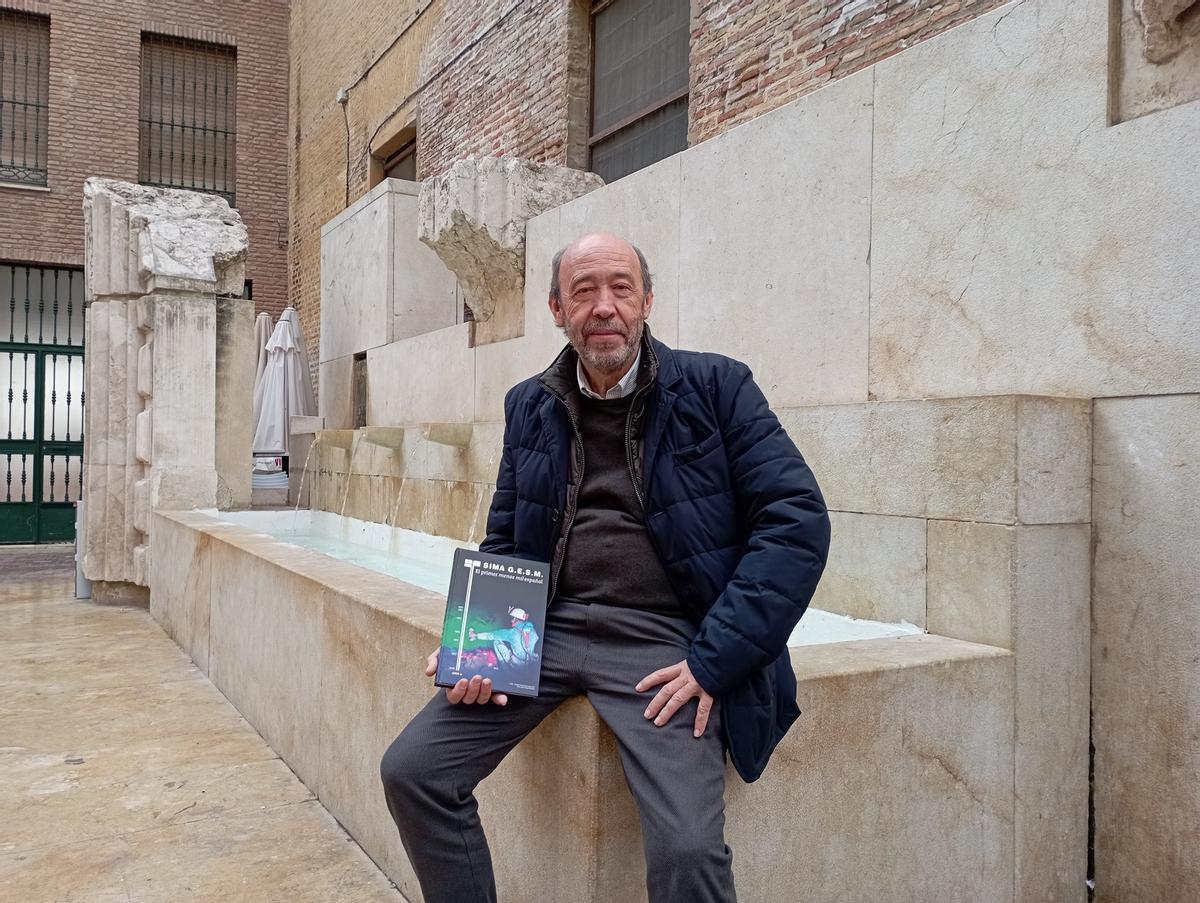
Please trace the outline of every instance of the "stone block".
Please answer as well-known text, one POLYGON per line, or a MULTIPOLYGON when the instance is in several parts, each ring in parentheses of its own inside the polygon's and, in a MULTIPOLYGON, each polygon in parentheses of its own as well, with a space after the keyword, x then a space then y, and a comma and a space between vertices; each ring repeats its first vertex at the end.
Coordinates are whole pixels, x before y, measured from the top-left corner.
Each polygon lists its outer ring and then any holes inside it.
POLYGON ((1200 274, 1194 197, 1200 196, 1200 169, 1192 164, 1200 135, 1200 106, 1184 105, 1109 128, 1109 4, 1028 2, 1007 5, 876 64, 871 247, 870 392, 877 399, 1022 393, 1084 397, 1189 392, 1200 389, 1200 306, 1194 302, 1200 274))
POLYGON ((931 633, 1009 649, 1013 648, 1013 613, 1017 560, 1015 527, 999 524, 930 520, 928 524, 928 588, 926 626, 931 633))
POLYGON ((453 325, 461 319, 462 300, 456 279, 435 253, 417 238, 418 203, 420 183, 389 179, 384 183, 389 187, 394 236, 392 243, 394 266, 392 301, 392 339, 397 340, 453 325))
MULTIPOLYGON (((157 296, 153 297, 154 335, 153 445, 151 461, 172 466, 215 469, 217 405, 216 386, 216 306, 214 296, 157 296)), ((251 408, 246 406, 244 413, 249 421, 251 408)))
POLYGON ((134 527, 142 533, 150 533, 151 513, 150 495, 151 491, 151 481, 146 478, 135 480, 133 487, 133 510, 134 514, 133 523, 134 527))
POLYGON ((871 208, 872 71, 865 71, 840 80, 683 153, 679 239, 679 344, 685 348, 726 353, 749 364, 768 399, 776 406, 866 401, 871 208))
POLYGON ((92 176, 84 182, 85 291, 87 300, 117 296, 143 295, 159 290, 241 295, 249 235, 239 215, 224 199, 210 193, 158 188, 92 176))
POLYGON ((1026 903, 1083 903, 1086 897, 1088 837, 1088 776, 1089 736, 1091 528, 1086 523, 1016 526, 1016 571, 1012 642, 1016 652, 1016 690, 1014 775, 1016 798, 1014 833, 1016 844, 1014 899, 1026 903))
POLYGON ((1114 120, 1120 122, 1200 98, 1200 21, 1194 14, 1194 3, 1189 0, 1120 0, 1114 7, 1113 15, 1120 17, 1114 31, 1111 63, 1112 69, 1114 120), (1193 15, 1185 18, 1188 8, 1193 8, 1193 15))
POLYGON ((1092 408, 1091 399, 1077 399, 1018 396, 1016 400, 1016 520, 1024 524, 1081 523, 1090 521, 1092 408))
POLYGON ((556 208, 529 221, 526 232, 526 272, 523 335, 503 342, 480 345, 475 349, 475 420, 504 420, 503 401, 508 390, 519 382, 544 370, 567 343, 564 333, 555 325, 548 307, 550 268, 554 254, 564 245, 559 229, 560 210, 556 208))
POLYGON ((150 497, 152 510, 187 510, 199 507, 210 507, 215 505, 217 486, 217 473, 212 467, 174 467, 161 464, 154 466, 149 472, 151 483, 150 497))
MULTIPOLYGON (((560 209, 560 245, 567 245, 587 233, 605 231, 620 235, 639 247, 646 257, 653 277, 654 303, 649 321, 656 337, 673 346, 678 342, 681 169, 681 155, 675 155, 565 204, 560 209)), ((549 258, 543 265, 539 258, 538 275, 549 270, 549 258)), ((540 280, 537 285, 543 300, 548 291, 540 280)))
POLYGON ((386 344, 392 339, 392 298, 394 267, 394 223, 389 190, 386 183, 378 186, 324 226, 321 231, 321 316, 319 362, 324 362, 386 344))
POLYGON ((138 461, 148 465, 152 462, 153 454, 153 416, 152 409, 148 408, 135 415, 135 455, 138 461))
POLYGON ((321 362, 319 366, 320 390, 318 394, 318 411, 326 429, 348 429, 353 427, 353 354, 321 362))
POLYGON ((904 621, 922 627, 926 624, 926 523, 924 519, 838 512, 830 512, 832 539, 829 558, 820 583, 811 603, 812 607, 853 617, 888 622, 904 621))
POLYGON ((731 772, 727 784, 727 840, 733 851, 739 900, 776 901, 796 899, 797 888, 814 888, 818 898, 860 901, 1011 901, 1013 860, 1013 659, 999 650, 933 636, 917 635, 894 639, 861 641, 806 647, 791 654, 798 677, 798 702, 803 714, 776 751, 764 776, 752 785, 741 784, 731 772), (807 829, 791 830, 802 819, 807 829))
MULTIPOLYGON (((288 560, 286 548, 266 538, 226 536, 211 548, 211 601, 209 631, 209 675, 213 682, 309 787, 319 786, 319 709, 315 701, 321 697, 321 676, 325 669, 323 655, 324 609, 320 586, 305 576, 279 564, 288 560), (274 560, 255 555, 255 545, 272 544, 274 560)), ((297 549, 294 554, 316 554, 297 549)))
POLYGON ((1088 745, 1090 529, 1086 524, 1008 525, 930 520, 928 526, 928 591, 927 629, 934 633, 1010 649, 1015 652, 1016 693, 1015 698, 1015 899, 1050 902, 1082 899, 1087 855, 1088 745))
MULTIPOLYGON (((86 337, 85 350, 86 386, 101 385, 106 383, 109 357, 109 302, 94 302, 85 309, 85 321, 86 337)), ((88 466, 109 464, 108 417, 107 393, 99 392, 88 397, 84 412, 86 420, 85 431, 85 462, 88 466)))
POLYGON ((186 512, 168 514, 154 513, 154 540, 156 552, 150 567, 150 613, 167 634, 185 651, 202 671, 209 672, 209 629, 211 586, 211 536, 205 529, 210 521, 207 517, 186 512))
POLYGON ((477 321, 485 321, 522 308, 524 295, 526 221, 604 184, 596 174, 561 166, 503 157, 471 157, 455 162, 447 171, 422 184, 418 214, 418 237, 436 252, 451 272, 455 274, 477 321))
POLYGON ((1197 565, 1200 537, 1200 395, 1166 397, 1097 399, 1095 406, 1095 451, 1093 512, 1095 536, 1092 611, 1092 699, 1095 752, 1096 900, 1100 903, 1122 903, 1129 900, 1170 901, 1191 898, 1200 887, 1200 833, 1196 832, 1200 798, 1200 674, 1196 658, 1200 643, 1200 569, 1197 565))
POLYGON ((150 397, 153 392, 153 340, 148 340, 138 350, 137 392, 144 397, 150 397))
POLYGON ((140 543, 132 547, 132 563, 130 572, 130 582, 140 587, 148 587, 151 558, 151 551, 148 543, 140 543))
POLYGON ((126 487, 129 471, 124 465, 110 464, 105 466, 106 471, 103 487, 103 499, 89 498, 89 504, 98 504, 104 510, 104 518, 100 529, 104 547, 103 562, 103 573, 97 578, 112 582, 130 581, 134 578, 130 567, 132 551, 127 542, 128 525, 126 507, 127 494, 126 487))
POLYGON ((474 415, 474 354, 469 346, 470 324, 455 326, 392 343, 368 352, 368 371, 369 379, 367 424, 392 426, 431 422, 470 422, 474 415))
POLYGON ((247 462, 251 459, 254 428, 253 399, 256 374, 256 350, 254 346, 254 302, 239 298, 217 298, 215 324, 214 451, 218 485, 215 503, 221 509, 243 507, 249 504, 251 493, 251 474, 247 462))
POLYGON ((780 419, 814 471, 831 510, 1004 523, 1026 522, 1086 522, 1089 516, 1090 400, 996 396, 819 406, 779 410, 780 419))
POLYGON ((101 380, 95 385, 88 384, 89 395, 96 395, 100 389, 107 396, 106 411, 106 430, 109 464, 130 464, 129 447, 133 440, 133 420, 137 412, 131 411, 128 402, 127 368, 132 328, 129 322, 129 304, 124 301, 109 302, 108 319, 107 367, 100 371, 101 380))

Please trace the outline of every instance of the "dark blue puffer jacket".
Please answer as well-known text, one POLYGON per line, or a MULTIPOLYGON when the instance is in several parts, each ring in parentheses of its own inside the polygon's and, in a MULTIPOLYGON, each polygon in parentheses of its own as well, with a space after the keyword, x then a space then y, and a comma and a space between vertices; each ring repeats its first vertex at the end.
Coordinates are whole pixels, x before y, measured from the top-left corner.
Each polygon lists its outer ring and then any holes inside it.
MULTIPOLYGON (((686 659, 699 684, 722 704, 725 740, 733 764, 745 781, 758 779, 776 745, 800 713, 786 642, 813 595, 827 559, 831 531, 825 503, 812 473, 766 402, 745 364, 718 354, 673 351, 645 332, 643 358, 631 414, 632 458, 644 503, 648 533, 682 605, 699 628, 686 659)), ((504 447, 482 550, 552 562, 551 581, 554 586, 569 536, 572 474, 576 466, 576 355, 569 345, 546 371, 515 386, 506 396, 504 447)))

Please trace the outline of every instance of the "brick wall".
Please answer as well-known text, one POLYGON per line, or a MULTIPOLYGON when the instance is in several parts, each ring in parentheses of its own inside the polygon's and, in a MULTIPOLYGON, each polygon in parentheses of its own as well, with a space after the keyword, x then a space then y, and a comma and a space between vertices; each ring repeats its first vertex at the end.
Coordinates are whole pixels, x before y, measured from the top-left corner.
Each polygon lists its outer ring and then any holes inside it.
POLYGON ((440 172, 463 156, 508 154, 539 161, 584 166, 586 162, 586 128, 588 28, 586 5, 578 0, 484 0, 447 0, 445 14, 423 53, 418 142, 418 178, 426 178, 440 172))
POLYGON ((824 2, 784 0, 693 0, 690 67, 689 144, 696 144, 811 91, 832 80, 853 73, 911 45, 1000 5, 1004 0, 830 0, 824 2))
POLYGON ((82 183, 92 174, 138 182, 140 37, 143 30, 235 45, 237 49, 237 205, 251 235, 247 275, 252 280, 257 309, 279 313, 288 302, 286 271, 287 207, 286 127, 287 119, 287 3, 283 0, 221 0, 201 4, 182 0, 126 0, 118 4, 99 0, 0 0, 0 7, 50 15, 48 192, 0 186, 0 258, 48 264, 81 265, 83 261, 82 183))
POLYGON ((417 108, 409 96, 418 84, 420 53, 441 13, 440 0, 293 0, 289 34, 291 61, 289 93, 289 140, 290 238, 288 260, 290 299, 299 314, 316 387, 320 315, 320 227, 369 189, 371 148, 408 123, 417 108), (336 102, 339 90, 348 92, 345 106, 336 102))

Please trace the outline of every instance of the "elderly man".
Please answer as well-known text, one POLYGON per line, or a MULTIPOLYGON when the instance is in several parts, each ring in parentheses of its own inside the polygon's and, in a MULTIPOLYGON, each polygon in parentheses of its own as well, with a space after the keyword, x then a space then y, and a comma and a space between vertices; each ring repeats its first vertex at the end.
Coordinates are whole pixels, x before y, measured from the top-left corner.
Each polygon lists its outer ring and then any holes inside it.
POLYGON ((650 903, 713 903, 735 900, 731 852, 724 842, 725 751, 744 780, 756 780, 776 744, 799 714, 786 640, 814 593, 826 560, 831 532, 824 502, 812 474, 743 364, 716 354, 675 351, 651 337, 645 322, 654 304, 650 270, 641 251, 617 236, 591 233, 559 252, 553 262, 548 307, 570 342, 546 370, 508 391, 502 459, 482 550, 552 563, 539 697, 506 697, 477 675, 434 697, 390 746, 380 764, 386 799, 428 903, 475 903, 496 900, 491 861, 472 790, 514 747, 565 699, 583 694, 616 735, 626 779, 640 810, 650 903))

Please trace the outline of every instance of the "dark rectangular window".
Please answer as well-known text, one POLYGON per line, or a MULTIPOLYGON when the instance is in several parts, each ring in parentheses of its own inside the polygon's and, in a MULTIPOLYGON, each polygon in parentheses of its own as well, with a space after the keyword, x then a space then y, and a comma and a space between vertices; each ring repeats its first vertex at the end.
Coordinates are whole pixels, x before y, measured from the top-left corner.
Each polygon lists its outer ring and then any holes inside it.
POLYGON ((0 181, 43 186, 47 184, 47 162, 50 24, 47 17, 0 9, 0 181))
POLYGON ((210 192, 220 195, 234 205, 236 177, 236 48, 146 33, 142 34, 139 164, 139 180, 144 184, 210 192))
POLYGON ((392 178, 412 181, 416 181, 416 141, 415 136, 388 156, 382 163, 384 178, 392 178))
POLYGON ((689 26, 690 0, 613 0, 592 4, 593 88, 590 148, 592 170, 610 182, 682 150, 687 146, 689 26))

